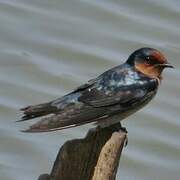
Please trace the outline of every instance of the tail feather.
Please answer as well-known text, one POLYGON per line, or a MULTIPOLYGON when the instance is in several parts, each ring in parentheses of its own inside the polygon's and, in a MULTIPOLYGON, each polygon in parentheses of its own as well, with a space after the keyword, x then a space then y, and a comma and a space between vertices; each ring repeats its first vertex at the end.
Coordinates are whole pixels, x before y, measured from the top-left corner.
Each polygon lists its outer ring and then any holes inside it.
POLYGON ((75 105, 69 106, 61 111, 53 115, 48 116, 41 119, 36 123, 30 126, 29 129, 22 131, 25 132, 46 132, 59 130, 69 128, 78 126, 82 125, 86 123, 90 123, 96 121, 98 118, 103 116, 105 112, 106 111, 102 109, 98 109, 99 111, 96 110, 96 109, 89 106, 86 106, 82 104, 83 105, 77 106, 73 106, 75 105))
POLYGON ((25 132, 46 132, 69 128, 77 126, 96 121, 97 119, 98 118, 103 116, 107 113, 107 109, 105 107, 103 108, 99 108, 97 109, 93 107, 77 101, 75 95, 75 100, 69 100, 70 98, 66 96, 63 99, 52 101, 51 102, 27 107, 20 109, 23 111, 24 115, 20 121, 24 121, 38 117, 42 116, 49 115, 40 119, 37 123, 33 124, 29 129, 22 131, 25 132))
POLYGON ((26 130, 22 130, 21 132, 30 133, 48 132, 54 131, 61 130, 69 128, 79 126, 77 125, 82 125, 80 124, 66 124, 62 123, 62 125, 59 121, 59 123, 55 125, 54 123, 50 123, 55 119, 57 118, 55 116, 57 115, 52 115, 54 116, 47 117, 42 119, 38 122, 34 124, 27 129, 26 130))
POLYGON ((79 122, 79 123, 75 121, 74 123, 72 119, 70 122, 70 119, 66 118, 67 119, 63 119, 64 117, 60 114, 58 115, 54 115, 47 117, 43 118, 39 121, 31 126, 27 129, 22 131, 23 132, 47 132, 59 130, 65 129, 78 126, 79 125, 84 124, 79 122))
POLYGON ((15 122, 19 122, 28 120, 42 116, 47 115, 53 113, 55 113, 57 111, 57 107, 51 105, 51 103, 43 103, 45 104, 41 104, 30 106, 28 106, 24 108, 19 109, 22 111, 23 111, 24 116, 19 120, 15 122))

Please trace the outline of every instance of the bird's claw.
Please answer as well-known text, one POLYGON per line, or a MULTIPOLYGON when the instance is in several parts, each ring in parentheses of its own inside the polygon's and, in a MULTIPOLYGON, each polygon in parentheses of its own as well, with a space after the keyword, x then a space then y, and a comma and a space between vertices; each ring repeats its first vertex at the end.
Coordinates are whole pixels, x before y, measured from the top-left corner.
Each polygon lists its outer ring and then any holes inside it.
POLYGON ((121 125, 121 131, 125 133, 126 133, 126 137, 124 142, 124 146, 125 148, 128 144, 128 134, 127 136, 128 132, 126 128, 127 127, 122 127, 121 125))
POLYGON ((129 132, 127 130, 126 127, 121 126, 121 131, 127 133, 129 132))

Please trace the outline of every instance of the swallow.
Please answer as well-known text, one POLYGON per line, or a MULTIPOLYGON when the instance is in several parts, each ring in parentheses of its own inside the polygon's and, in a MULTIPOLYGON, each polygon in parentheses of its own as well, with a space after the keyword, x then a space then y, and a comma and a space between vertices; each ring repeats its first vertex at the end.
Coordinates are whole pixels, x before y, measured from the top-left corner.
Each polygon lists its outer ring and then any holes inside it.
POLYGON ((162 73, 165 68, 174 68, 168 62, 164 55, 159 51, 152 48, 146 47, 137 50, 130 55, 126 62, 113 68, 108 70, 96 78, 90 80, 86 83, 80 86, 68 94, 64 96, 46 103, 28 106, 20 110, 23 111, 23 117, 20 121, 26 121, 34 118, 43 117, 39 121, 22 132, 46 132, 59 130, 74 127, 93 122, 101 127, 105 127, 117 123, 139 110, 151 101, 154 97, 162 80, 162 73))

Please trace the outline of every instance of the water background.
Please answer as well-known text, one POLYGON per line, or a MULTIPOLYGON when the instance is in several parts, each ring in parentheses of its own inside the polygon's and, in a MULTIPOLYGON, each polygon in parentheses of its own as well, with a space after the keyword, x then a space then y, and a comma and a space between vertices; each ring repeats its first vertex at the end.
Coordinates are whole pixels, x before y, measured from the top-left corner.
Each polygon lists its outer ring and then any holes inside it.
POLYGON ((49 101, 65 94, 88 80, 97 76, 104 71, 125 61, 130 53, 136 49, 146 46, 154 47, 165 53, 169 60, 177 68, 173 70, 168 69, 164 73, 164 80, 155 99, 144 109, 125 120, 123 124, 129 130, 129 143, 123 152, 117 179, 130 180, 179 180, 180 174, 180 73, 180 5, 180 0, 150 0, 146 1, 140 0, 135 1, 125 0, 42 0, 0 0, 0 180, 36 180, 41 173, 49 173, 61 145, 67 140, 75 138, 84 137, 91 125, 87 125, 76 128, 51 133, 39 134, 29 134, 21 133, 20 130, 28 127, 32 122, 19 124, 13 123, 21 117, 18 108, 31 104, 49 101))

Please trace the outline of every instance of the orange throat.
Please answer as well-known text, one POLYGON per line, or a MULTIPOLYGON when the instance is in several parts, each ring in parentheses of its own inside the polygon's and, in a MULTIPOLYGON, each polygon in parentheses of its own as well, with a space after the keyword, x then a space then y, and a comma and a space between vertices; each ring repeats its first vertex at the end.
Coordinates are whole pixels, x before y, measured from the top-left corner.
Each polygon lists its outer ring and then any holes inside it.
POLYGON ((163 69, 160 67, 156 67, 152 65, 144 64, 139 64, 135 65, 135 68, 140 72, 148 76, 148 77, 157 79, 160 84, 162 79, 162 78, 161 74, 163 69))

